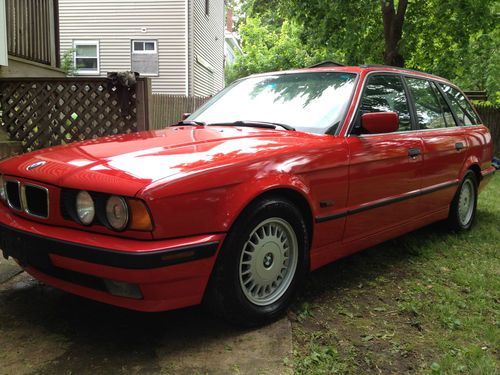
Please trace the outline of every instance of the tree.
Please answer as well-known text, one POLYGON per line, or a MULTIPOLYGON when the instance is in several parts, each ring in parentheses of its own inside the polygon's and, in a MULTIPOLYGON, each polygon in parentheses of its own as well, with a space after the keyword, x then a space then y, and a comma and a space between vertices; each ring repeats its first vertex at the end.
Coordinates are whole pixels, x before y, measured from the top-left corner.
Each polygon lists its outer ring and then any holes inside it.
POLYGON ((399 0, 397 7, 397 12, 395 9, 395 5, 393 0, 381 0, 382 18, 383 18, 385 47, 384 56, 384 64, 389 65, 403 67, 404 65, 404 57, 400 54, 398 46, 403 34, 403 25, 408 3, 408 0, 399 0))

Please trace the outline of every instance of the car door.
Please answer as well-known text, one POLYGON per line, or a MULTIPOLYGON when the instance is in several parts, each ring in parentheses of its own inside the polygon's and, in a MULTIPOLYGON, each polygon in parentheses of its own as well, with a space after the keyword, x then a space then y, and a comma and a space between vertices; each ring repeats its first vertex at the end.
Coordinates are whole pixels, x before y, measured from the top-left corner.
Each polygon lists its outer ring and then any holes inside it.
POLYGON ((442 209, 448 206, 452 200, 455 193, 460 171, 466 156, 467 143, 464 129, 456 124, 453 114, 439 89, 432 80, 406 76, 405 80, 414 105, 415 117, 424 145, 423 155, 422 194, 419 199, 419 210, 421 214, 425 214, 442 209))
POLYGON ((361 98, 358 119, 363 112, 396 112, 399 117, 399 127, 397 132, 382 134, 363 134, 359 122, 355 124, 347 141, 350 153, 348 205, 348 213, 343 242, 350 242, 402 224, 411 219, 417 211, 416 199, 412 199, 421 187, 422 150, 423 144, 412 123, 410 107, 405 88, 401 77, 396 74, 375 74, 369 75, 361 98))

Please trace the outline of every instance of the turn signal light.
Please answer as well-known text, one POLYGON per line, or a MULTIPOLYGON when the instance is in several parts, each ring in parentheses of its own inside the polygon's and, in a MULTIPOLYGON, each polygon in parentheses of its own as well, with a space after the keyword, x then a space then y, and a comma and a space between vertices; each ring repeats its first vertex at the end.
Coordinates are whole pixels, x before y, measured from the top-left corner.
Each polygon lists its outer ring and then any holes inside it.
POLYGON ((127 199, 130 215, 131 215, 128 228, 132 230, 150 231, 153 230, 153 225, 150 213, 144 202, 140 200, 134 199, 127 199))

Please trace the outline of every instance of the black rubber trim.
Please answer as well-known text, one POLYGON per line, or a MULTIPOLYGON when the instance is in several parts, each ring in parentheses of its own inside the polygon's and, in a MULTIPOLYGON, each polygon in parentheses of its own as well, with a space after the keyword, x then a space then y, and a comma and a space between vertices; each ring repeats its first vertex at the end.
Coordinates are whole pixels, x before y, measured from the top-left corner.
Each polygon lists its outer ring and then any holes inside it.
POLYGON ((114 250, 78 244, 61 240, 57 240, 22 231, 0 224, 0 241, 4 254, 16 257, 15 255, 28 257, 33 256, 38 257, 49 253, 97 264, 127 269, 152 269, 182 263, 214 256, 219 245, 218 241, 195 245, 140 253, 114 250), (174 256, 184 253, 192 253, 180 258, 174 256))
POLYGON ((451 187, 452 186, 457 186, 459 182, 451 182, 435 187, 426 189, 406 196, 395 198, 390 199, 380 202, 362 207, 350 210, 346 210, 333 215, 323 216, 315 218, 315 222, 318 223, 334 220, 362 212, 372 209, 378 208, 403 201, 421 196, 428 194, 451 187))

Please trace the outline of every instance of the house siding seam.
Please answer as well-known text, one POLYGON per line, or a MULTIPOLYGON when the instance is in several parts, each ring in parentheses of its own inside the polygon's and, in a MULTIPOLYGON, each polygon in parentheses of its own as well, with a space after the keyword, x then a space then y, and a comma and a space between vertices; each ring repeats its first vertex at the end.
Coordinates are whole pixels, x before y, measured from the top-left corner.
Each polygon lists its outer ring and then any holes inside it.
POLYGON ((207 16, 205 12, 205 0, 191 0, 194 2, 193 11, 193 54, 192 59, 194 80, 193 93, 196 96, 207 96, 212 95, 221 90, 224 86, 224 0, 209 0, 209 15, 207 16), (208 69, 207 64, 213 68, 213 72, 208 69))
POLYGON ((141 1, 129 0, 59 0, 61 55, 73 47, 73 40, 98 40, 100 44, 100 75, 105 75, 110 71, 123 71, 131 69, 131 39, 154 40, 158 42, 159 77, 152 77, 152 88, 154 92, 158 92, 181 95, 185 95, 187 90, 188 65, 186 61, 186 52, 188 48, 188 39, 186 23, 188 12, 187 0, 147 0, 141 1), (146 27, 146 33, 140 30, 146 27))

